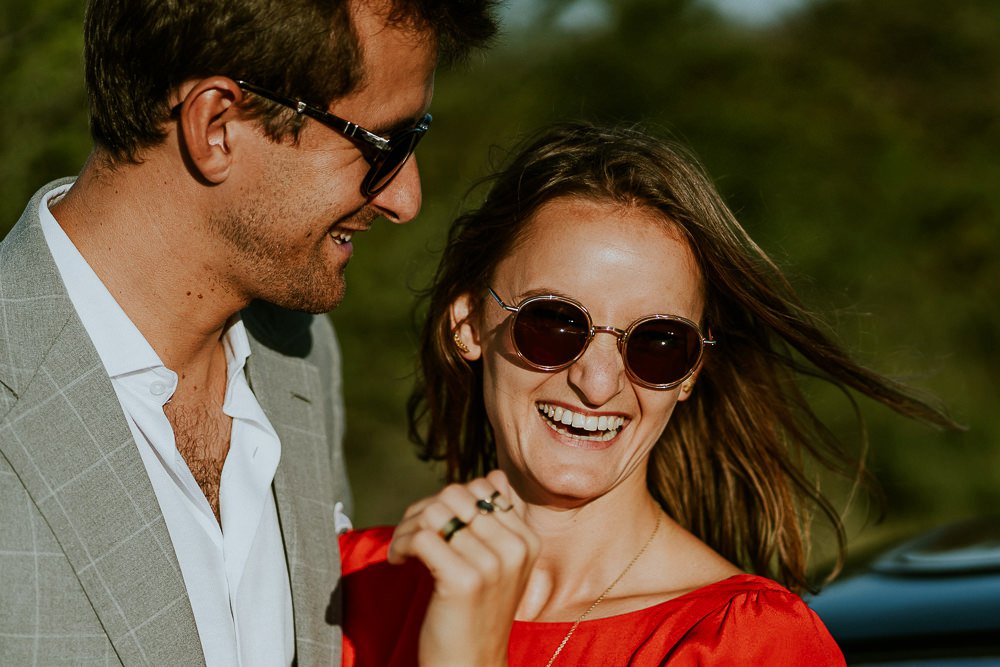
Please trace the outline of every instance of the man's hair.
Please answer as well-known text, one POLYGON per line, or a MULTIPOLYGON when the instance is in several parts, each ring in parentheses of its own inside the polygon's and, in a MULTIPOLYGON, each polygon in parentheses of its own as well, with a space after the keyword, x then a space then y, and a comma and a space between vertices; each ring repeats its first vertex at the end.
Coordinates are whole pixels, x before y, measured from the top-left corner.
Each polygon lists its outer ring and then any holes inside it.
MULTIPOLYGON (((89 0, 85 20, 85 67, 93 139, 112 161, 139 162, 142 151, 163 141, 165 124, 172 112, 168 100, 171 91, 187 80, 214 75, 248 80, 291 97, 306 99, 323 106, 354 91, 364 75, 359 42, 350 17, 350 3, 368 0, 89 0)), ((498 29, 492 12, 496 0, 385 0, 387 24, 421 32, 439 50, 439 59, 446 62, 464 57, 469 51, 486 45, 498 29)), ((292 112, 257 98, 247 107, 258 115, 267 134, 275 140, 297 135, 302 121, 292 112)))

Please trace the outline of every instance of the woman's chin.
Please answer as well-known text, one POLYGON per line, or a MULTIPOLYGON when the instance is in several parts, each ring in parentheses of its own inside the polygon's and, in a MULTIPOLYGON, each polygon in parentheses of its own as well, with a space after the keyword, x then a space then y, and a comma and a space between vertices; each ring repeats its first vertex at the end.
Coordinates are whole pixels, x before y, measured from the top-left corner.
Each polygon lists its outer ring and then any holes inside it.
POLYGON ((544 475, 537 475, 533 476, 532 484, 535 488, 528 493, 528 497, 538 498, 546 505, 569 508, 581 506, 603 495, 613 488, 613 484, 607 477, 608 470, 590 472, 584 471, 563 471, 550 476, 544 475))

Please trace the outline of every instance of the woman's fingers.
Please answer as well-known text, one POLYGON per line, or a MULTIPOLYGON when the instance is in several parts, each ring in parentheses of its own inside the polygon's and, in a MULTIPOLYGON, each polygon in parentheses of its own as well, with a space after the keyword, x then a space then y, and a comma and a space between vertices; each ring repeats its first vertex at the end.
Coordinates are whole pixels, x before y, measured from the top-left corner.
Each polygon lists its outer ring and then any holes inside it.
POLYGON ((538 540, 514 510, 519 501, 502 472, 493 470, 486 478, 478 478, 467 483, 450 485, 434 496, 410 506, 396 530, 389 551, 389 561, 395 564, 413 556, 423 561, 431 570, 445 563, 439 561, 443 552, 436 548, 430 549, 435 534, 442 543, 451 545, 458 554, 463 555, 491 580, 497 568, 496 557, 516 568, 527 558, 533 559, 538 550, 538 540), (413 539, 419 533, 427 533, 418 542, 413 539))
POLYGON ((432 543, 432 536, 436 535, 443 544, 449 542, 458 531, 464 529, 476 514, 474 507, 467 503, 464 507, 461 501, 468 498, 468 494, 463 485, 449 485, 435 496, 420 501, 409 508, 395 531, 388 553, 389 563, 399 563, 410 557, 416 557, 423 561, 431 569, 436 563, 427 561, 425 557, 440 552, 436 549, 426 553, 425 547, 432 543), (419 542, 414 542, 414 536, 423 533, 419 542))
MULTIPOLYGON (((516 516, 511 519, 500 518, 496 512, 471 518, 467 526, 452 534, 450 541, 445 540, 441 530, 453 519, 452 509, 443 504, 426 507, 424 517, 427 526, 405 532, 397 532, 390 547, 390 562, 401 562, 408 558, 416 558, 426 565, 435 580, 435 597, 449 600, 473 599, 497 588, 506 588, 513 592, 522 590, 538 551, 538 540, 516 516)), ((515 606, 521 594, 515 593, 512 600, 515 606)))
POLYGON ((520 503, 520 499, 509 482, 505 474, 500 470, 493 470, 488 473, 484 479, 503 495, 504 498, 510 503, 509 507, 513 508, 513 501, 520 503))
POLYGON ((408 509, 396 530, 389 551, 389 561, 396 563, 414 557, 424 563, 434 578, 434 589, 426 613, 420 639, 420 664, 446 665, 469 664, 484 665, 505 664, 507 639, 515 612, 539 549, 539 541, 522 519, 523 505, 502 472, 496 471, 464 484, 450 485, 434 496, 414 504, 408 509))

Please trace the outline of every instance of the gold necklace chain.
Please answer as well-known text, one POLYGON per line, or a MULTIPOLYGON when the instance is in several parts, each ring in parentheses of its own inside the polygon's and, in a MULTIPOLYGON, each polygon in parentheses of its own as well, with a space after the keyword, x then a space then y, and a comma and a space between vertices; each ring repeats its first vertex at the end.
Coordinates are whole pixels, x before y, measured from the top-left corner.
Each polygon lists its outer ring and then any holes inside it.
POLYGON ((551 667, 580 624, 597 606, 603 602, 606 597, 612 590, 626 575, 647 549, 653 540, 660 526, 661 520, 661 514, 657 512, 657 519, 653 530, 648 539, 618 576, 598 597, 587 610, 578 617, 564 637, 547 663, 546 667, 551 667))

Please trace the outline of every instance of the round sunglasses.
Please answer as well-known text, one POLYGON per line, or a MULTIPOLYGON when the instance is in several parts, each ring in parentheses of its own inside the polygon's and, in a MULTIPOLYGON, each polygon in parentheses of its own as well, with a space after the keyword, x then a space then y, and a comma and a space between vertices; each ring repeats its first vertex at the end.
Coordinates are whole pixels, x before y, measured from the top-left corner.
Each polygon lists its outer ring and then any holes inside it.
POLYGON ((369 170, 361 184, 361 193, 367 198, 374 197, 384 190, 400 172, 422 137, 428 130, 433 117, 427 113, 416 125, 399 131, 388 137, 381 136, 341 117, 297 99, 288 98, 275 92, 243 80, 237 80, 237 84, 244 90, 316 120, 327 127, 341 134, 353 142, 369 165, 369 170))
POLYGON ((569 366, 583 355, 596 334, 605 333, 614 335, 628 375, 635 383, 650 389, 669 389, 681 383, 693 373, 702 359, 705 346, 715 345, 716 341, 704 338, 697 324, 679 316, 656 314, 637 319, 624 330, 609 326, 594 326, 589 313, 584 306, 568 298, 551 295, 531 296, 515 306, 506 305, 491 287, 488 292, 501 308, 514 314, 510 330, 514 350, 527 364, 540 370, 557 371, 569 366))

